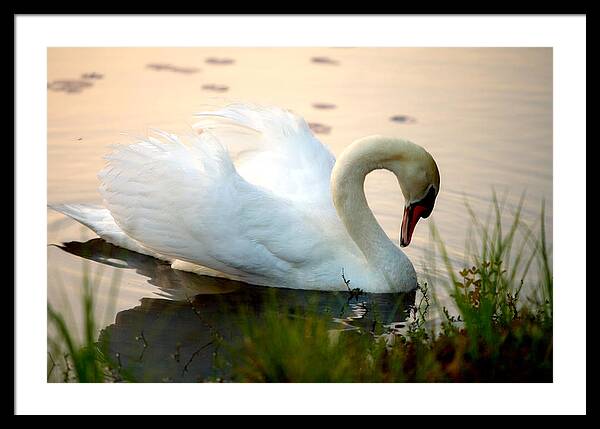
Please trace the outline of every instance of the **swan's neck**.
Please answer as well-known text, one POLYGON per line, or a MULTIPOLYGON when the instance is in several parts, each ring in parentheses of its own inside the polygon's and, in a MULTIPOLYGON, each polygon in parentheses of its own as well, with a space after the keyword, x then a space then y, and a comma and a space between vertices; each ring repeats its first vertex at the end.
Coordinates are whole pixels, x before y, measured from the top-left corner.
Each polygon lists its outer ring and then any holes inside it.
POLYGON ((398 281, 398 276, 401 272, 414 271, 412 265, 406 256, 389 238, 380 226, 368 205, 364 190, 364 184, 367 174, 376 169, 387 169, 393 172, 401 183, 406 180, 405 173, 395 167, 402 159, 402 155, 398 156, 397 148, 394 148, 395 158, 390 162, 390 148, 388 144, 394 143, 376 136, 359 140, 348 147, 337 160, 332 173, 332 196, 335 207, 350 236, 364 255, 370 267, 375 269, 384 274, 389 283, 398 281))

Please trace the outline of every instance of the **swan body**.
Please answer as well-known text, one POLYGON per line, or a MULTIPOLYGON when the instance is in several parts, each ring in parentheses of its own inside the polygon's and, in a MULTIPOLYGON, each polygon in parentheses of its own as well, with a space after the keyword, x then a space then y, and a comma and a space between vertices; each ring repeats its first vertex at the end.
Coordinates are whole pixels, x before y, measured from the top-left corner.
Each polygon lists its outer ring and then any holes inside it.
POLYGON ((351 144, 337 161, 328 148, 316 139, 303 119, 287 110, 234 103, 218 111, 197 114, 195 132, 182 137, 160 131, 153 137, 118 146, 106 158, 106 167, 98 174, 104 206, 67 204, 51 206, 87 226, 110 243, 171 262, 173 268, 214 276, 221 276, 263 286, 334 291, 347 289, 342 272, 350 287, 376 293, 409 291, 417 287, 416 273, 408 257, 387 237, 368 207, 363 187, 366 175, 374 169, 385 168, 396 174, 406 202, 400 245, 408 245, 417 218, 429 216, 439 188, 439 174, 434 159, 421 147, 407 141, 377 136, 366 137, 351 144))

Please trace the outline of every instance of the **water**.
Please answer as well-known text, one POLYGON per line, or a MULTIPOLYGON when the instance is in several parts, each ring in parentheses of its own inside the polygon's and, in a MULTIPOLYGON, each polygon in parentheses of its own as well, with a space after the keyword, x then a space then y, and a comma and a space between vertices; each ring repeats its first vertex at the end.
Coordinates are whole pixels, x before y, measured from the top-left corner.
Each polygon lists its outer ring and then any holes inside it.
MULTIPOLYGON (((506 197, 506 208, 514 208, 525 190, 524 218, 531 226, 536 223, 542 200, 546 200, 548 235, 552 237, 552 49, 364 48, 199 48, 195 49, 149 48, 59 48, 48 50, 48 203, 80 202, 101 204, 96 175, 111 144, 127 142, 131 138, 121 134, 145 135, 150 127, 185 133, 193 122, 192 113, 235 100, 283 106, 301 114, 316 134, 337 156, 354 140, 373 133, 406 138, 424 146, 435 158, 441 174, 441 189, 433 215, 418 224, 410 246, 405 249, 422 279, 429 257, 440 267, 439 257, 431 256, 429 224, 434 221, 457 268, 465 264, 464 251, 470 220, 463 201, 467 200, 477 215, 486 218, 493 188, 506 197)), ((112 257, 87 229, 57 213, 48 210, 48 244, 74 243, 67 249, 48 246, 48 301, 60 309, 66 309, 66 296, 73 310, 75 324, 80 323, 79 300, 84 263, 98 276, 97 295, 107 329, 118 333, 112 351, 121 348, 123 359, 140 349, 139 329, 157 345, 160 333, 149 320, 164 319, 174 343, 147 350, 141 370, 147 379, 191 380, 189 374, 203 374, 213 352, 210 345, 193 356, 194 371, 180 372, 181 367, 164 364, 177 342, 188 359, 206 338, 207 332, 190 308, 190 300, 207 314, 220 315, 220 323, 232 323, 227 314, 218 312, 214 302, 260 301, 265 290, 174 271, 169 266, 131 254, 112 257), (120 275, 119 292, 114 308, 110 308, 110 283, 114 275, 120 275)), ((404 202, 394 175, 383 170, 368 175, 365 188, 369 204, 389 237, 397 243, 404 202)), ((348 307, 332 322, 342 329, 361 323, 361 309, 348 307)), ((283 291, 284 300, 306 300, 307 292, 283 291)), ((406 312, 395 310, 386 316, 401 323, 406 312)), ((397 297, 378 297, 380 304, 397 302, 397 297)))

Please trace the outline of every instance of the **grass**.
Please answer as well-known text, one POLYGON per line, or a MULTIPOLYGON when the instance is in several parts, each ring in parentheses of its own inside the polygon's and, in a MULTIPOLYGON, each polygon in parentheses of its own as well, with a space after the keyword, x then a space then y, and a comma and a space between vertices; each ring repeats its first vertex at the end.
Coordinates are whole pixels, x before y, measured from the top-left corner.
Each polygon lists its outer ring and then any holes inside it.
POLYGON ((441 238, 433 226, 432 230, 434 239, 441 253, 448 275, 447 287, 459 313, 458 317, 450 316, 446 310, 442 309, 445 319, 443 324, 445 336, 455 338, 466 337, 469 355, 473 360, 488 359, 501 365, 502 354, 507 352, 506 347, 516 341, 515 347, 526 347, 525 342, 530 341, 535 351, 542 343, 546 346, 549 357, 543 361, 551 368, 552 327, 552 278, 550 252, 546 242, 545 211, 543 203, 540 213, 540 228, 537 233, 521 221, 521 203, 513 215, 512 221, 507 229, 503 229, 503 205, 493 194, 493 219, 485 225, 479 222, 473 211, 468 207, 477 236, 470 244, 472 266, 457 270, 452 266, 441 238), (532 264, 537 264, 537 274, 529 276, 532 264), (530 294, 522 299, 522 290, 528 290, 530 294), (455 327, 459 316, 462 329, 455 327))
MULTIPOLYGON (((54 334, 49 336, 47 358, 48 356, 48 367, 47 380, 57 382, 73 382, 92 383, 124 380, 117 355, 112 360, 102 353, 96 338, 99 326, 97 322, 98 314, 96 293, 98 289, 101 273, 92 279, 89 272, 89 265, 84 262, 82 288, 82 332, 77 332, 68 299, 63 293, 63 301, 68 311, 60 312, 49 303, 47 304, 48 323, 54 334)), ((110 292, 111 300, 105 311, 106 316, 113 313, 119 282, 118 273, 111 280, 110 292)))
MULTIPOLYGON (((272 299, 259 313, 254 309, 243 307, 239 309, 239 335, 222 345, 223 352, 215 362, 215 376, 207 381, 260 382, 552 382, 553 320, 551 252, 546 240, 544 205, 540 211, 540 223, 534 228, 527 226, 521 219, 521 205, 508 217, 504 205, 494 194, 489 219, 483 224, 470 208, 473 230, 467 251, 469 258, 464 266, 454 267, 437 229, 431 228, 433 240, 444 264, 446 282, 421 283, 403 329, 392 330, 381 323, 349 330, 332 330, 332 314, 317 310, 318 302, 302 308, 272 299), (450 296, 451 310, 442 305, 439 290, 450 296)), ((65 355, 66 369, 72 374, 62 381, 136 381, 122 376, 118 363, 103 355, 94 339, 93 288, 84 280, 84 341, 77 344, 62 316, 49 306, 49 322, 56 327, 57 337, 51 342, 65 355)), ((359 303, 361 292, 349 290, 348 301, 359 303)), ((366 310, 378 314, 377 306, 373 305, 366 310)), ((54 358, 49 365, 60 366, 54 358)))

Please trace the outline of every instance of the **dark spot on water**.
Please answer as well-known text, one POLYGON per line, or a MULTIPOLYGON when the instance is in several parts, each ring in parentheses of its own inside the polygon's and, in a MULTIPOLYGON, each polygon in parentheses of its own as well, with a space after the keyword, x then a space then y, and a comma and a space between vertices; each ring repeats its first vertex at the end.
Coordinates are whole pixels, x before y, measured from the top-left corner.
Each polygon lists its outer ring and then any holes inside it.
POLYGON ((310 122, 312 123, 308 123, 309 126, 312 131, 317 134, 329 134, 331 131, 331 127, 323 124, 318 123, 314 123, 310 122))
POLYGON ((85 80, 72 80, 67 79, 63 80, 56 80, 48 83, 47 89, 54 91, 70 93, 78 93, 87 88, 88 88, 94 85, 90 82, 85 80))
POLYGON ((199 72, 200 70, 199 68, 191 67, 185 67, 175 66, 171 64, 165 63, 150 63, 152 64, 147 64, 147 68, 157 71, 169 71, 179 73, 190 74, 199 72))
POLYGON ((85 73, 81 75, 82 80, 83 79, 98 80, 102 79, 104 75, 99 73, 93 72, 89 73, 85 73))
POLYGON ((226 58, 208 57, 210 58, 206 58, 205 62, 209 64, 222 65, 228 65, 232 64, 236 61, 235 60, 230 58, 226 58))
POLYGON ((228 90, 230 88, 229 87, 225 85, 211 84, 204 84, 206 85, 202 85, 202 89, 211 91, 220 92, 224 92, 228 90))
POLYGON ((390 116, 390 120, 394 122, 401 123, 415 123, 416 119, 413 117, 406 115, 396 115, 391 117, 390 116))
POLYGON ((313 103, 312 106, 317 109, 321 109, 325 110, 334 109, 337 107, 335 104, 329 103, 313 103))
POLYGON ((338 65, 339 63, 338 61, 325 56, 320 56, 318 57, 312 57, 311 60, 313 63, 322 64, 338 65))

